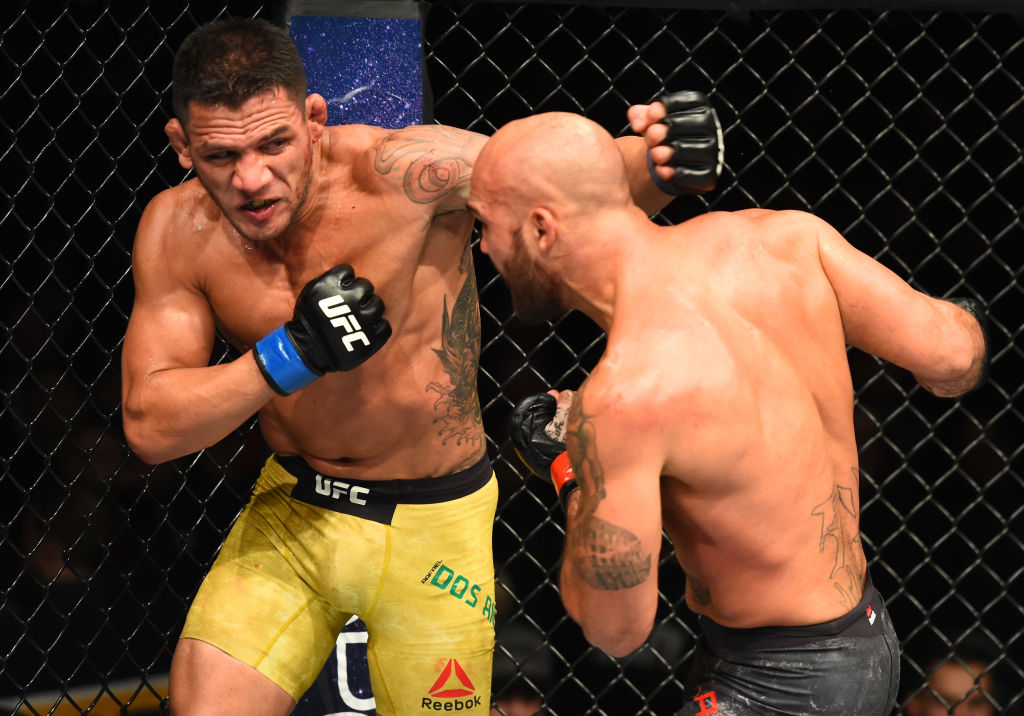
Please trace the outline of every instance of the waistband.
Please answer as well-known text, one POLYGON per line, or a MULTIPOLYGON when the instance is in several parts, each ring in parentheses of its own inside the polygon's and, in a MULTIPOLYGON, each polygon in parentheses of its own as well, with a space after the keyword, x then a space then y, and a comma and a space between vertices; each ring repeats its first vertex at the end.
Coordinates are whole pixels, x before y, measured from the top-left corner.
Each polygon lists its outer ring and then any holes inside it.
POLYGON ((493 471, 486 453, 475 465, 461 471, 438 477, 413 479, 373 480, 342 479, 322 475, 299 456, 273 457, 280 466, 297 479, 290 496, 300 501, 337 512, 360 517, 384 524, 390 524, 397 506, 401 504, 433 504, 454 500, 476 492, 490 481, 493 471))
POLYGON ((704 616, 699 619, 702 632, 710 645, 736 650, 748 650, 796 647, 838 637, 865 637, 880 636, 883 632, 881 614, 884 608, 883 600, 875 589, 869 572, 866 572, 863 596, 858 605, 846 614, 833 620, 816 624, 801 626, 773 626, 744 629, 725 627, 704 616))

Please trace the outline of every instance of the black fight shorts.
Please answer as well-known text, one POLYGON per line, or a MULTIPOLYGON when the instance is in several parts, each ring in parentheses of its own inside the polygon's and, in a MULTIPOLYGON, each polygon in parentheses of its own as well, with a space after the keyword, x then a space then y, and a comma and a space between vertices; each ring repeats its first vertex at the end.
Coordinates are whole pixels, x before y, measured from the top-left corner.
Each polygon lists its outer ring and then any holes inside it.
POLYGON ((830 716, 888 716, 894 707, 899 683, 899 644, 888 613, 868 574, 861 603, 844 616, 830 622, 800 627, 726 628, 704 617, 700 618, 702 632, 686 682, 683 709, 675 716, 745 716, 826 714, 830 716))

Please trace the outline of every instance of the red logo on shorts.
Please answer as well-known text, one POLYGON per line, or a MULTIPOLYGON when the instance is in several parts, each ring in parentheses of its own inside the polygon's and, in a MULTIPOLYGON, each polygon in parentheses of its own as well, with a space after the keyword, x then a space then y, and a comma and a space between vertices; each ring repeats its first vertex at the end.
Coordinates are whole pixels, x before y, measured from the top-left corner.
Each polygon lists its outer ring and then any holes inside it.
POLYGON ((431 697, 438 698, 456 698, 473 695, 475 688, 465 671, 455 659, 450 659, 429 691, 431 697))
POLYGON ((712 690, 704 693, 699 687, 698 693, 693 699, 700 707, 700 711, 697 712, 696 716, 719 716, 716 692, 712 690))

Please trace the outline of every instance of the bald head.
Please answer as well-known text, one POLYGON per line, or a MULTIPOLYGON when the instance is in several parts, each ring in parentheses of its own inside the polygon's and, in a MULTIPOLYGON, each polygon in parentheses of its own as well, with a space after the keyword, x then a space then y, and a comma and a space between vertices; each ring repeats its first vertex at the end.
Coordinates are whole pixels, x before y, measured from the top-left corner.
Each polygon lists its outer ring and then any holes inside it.
POLYGON ((625 164, 619 149, 610 134, 597 124, 579 115, 559 112, 549 112, 513 121, 500 128, 486 144, 474 167, 474 182, 485 182, 508 201, 520 200, 532 205, 538 203, 563 204, 565 209, 589 212, 601 209, 628 205, 631 201, 625 164))

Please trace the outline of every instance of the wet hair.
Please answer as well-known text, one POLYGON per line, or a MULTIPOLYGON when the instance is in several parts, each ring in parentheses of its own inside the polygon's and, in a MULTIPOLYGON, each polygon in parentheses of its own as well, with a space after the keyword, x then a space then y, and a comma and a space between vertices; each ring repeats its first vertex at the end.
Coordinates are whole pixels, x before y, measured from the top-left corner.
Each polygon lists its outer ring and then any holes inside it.
POLYGON ((172 103, 175 114, 182 123, 187 122, 189 106, 193 102, 208 106, 221 106, 237 109, 251 98, 282 88, 293 101, 301 102, 307 94, 307 81, 302 61, 294 44, 287 32, 265 20, 256 18, 227 18, 203 25, 186 37, 175 56, 172 74, 172 103))

